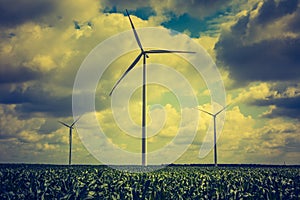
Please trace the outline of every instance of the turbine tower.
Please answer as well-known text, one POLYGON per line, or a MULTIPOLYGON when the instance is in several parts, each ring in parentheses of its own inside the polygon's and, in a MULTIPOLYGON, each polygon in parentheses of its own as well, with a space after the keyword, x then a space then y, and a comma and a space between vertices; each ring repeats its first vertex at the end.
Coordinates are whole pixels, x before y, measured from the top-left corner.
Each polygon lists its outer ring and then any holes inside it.
POLYGON ((217 149, 216 134, 216 118, 218 115, 219 114, 226 109, 229 105, 226 106, 216 113, 214 114, 204 110, 197 108, 199 110, 207 114, 212 116, 213 117, 214 129, 214 164, 215 166, 219 165, 217 163, 217 149))
POLYGON ((146 166, 146 59, 149 58, 148 54, 152 54, 171 53, 196 53, 194 52, 189 51, 163 50, 159 49, 149 50, 144 50, 134 26, 127 9, 126 8, 126 13, 129 19, 135 38, 138 45, 141 51, 140 53, 128 68, 120 78, 115 84, 112 89, 109 95, 110 96, 111 96, 114 90, 121 81, 127 74, 130 70, 132 70, 137 63, 138 63, 142 56, 143 56, 143 73, 142 77, 143 77, 142 98, 142 166, 146 166))
POLYGON ((73 127, 75 124, 80 118, 81 117, 77 118, 77 120, 76 120, 70 125, 67 124, 61 121, 57 121, 60 123, 65 126, 69 128, 69 165, 71 165, 72 153, 72 129, 74 129, 74 127, 73 127))

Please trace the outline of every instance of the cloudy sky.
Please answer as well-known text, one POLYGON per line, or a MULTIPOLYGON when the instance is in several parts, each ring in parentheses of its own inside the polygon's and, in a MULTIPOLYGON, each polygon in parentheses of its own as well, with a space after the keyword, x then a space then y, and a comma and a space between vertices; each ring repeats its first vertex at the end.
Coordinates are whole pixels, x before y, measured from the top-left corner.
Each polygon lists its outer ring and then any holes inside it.
MULTIPOLYGON (((217 66, 226 90, 226 102, 231 104, 226 113, 226 119, 218 140, 218 159, 220 163, 300 164, 300 23, 300 2, 296 0, 230 0, 222 1, 194 0, 150 1, 87 0, 71 1, 45 0, 41 1, 33 0, 0 0, 0 163, 39 163, 66 164, 68 160, 68 129, 57 122, 59 120, 69 123, 73 123, 72 106, 72 94, 74 81, 83 61, 95 47, 114 35, 130 30, 130 23, 124 11, 128 9, 136 28, 158 27, 164 30, 174 30, 187 35, 196 43, 203 47, 217 66)), ((109 142, 127 151, 140 152, 140 140, 127 133, 116 121, 111 104, 112 98, 108 95, 114 84, 138 54, 138 51, 131 51, 115 60, 107 67, 97 87, 95 102, 97 120, 103 129, 109 142)), ((159 130, 154 135, 148 138, 148 152, 158 150, 172 141, 179 129, 181 117, 180 101, 168 88, 152 83, 148 88, 148 103, 149 133, 154 129, 159 130)), ((187 61, 177 55, 166 55, 163 60, 160 56, 152 56, 146 62, 161 63, 176 70, 189 81, 200 108, 213 113, 210 92, 204 81, 208 78, 197 74, 187 61)), ((211 117, 194 109, 187 111, 199 115, 196 137, 176 163, 213 163, 213 153, 211 152, 203 158, 199 157, 199 151, 211 123, 211 117)), ((100 163, 86 148, 79 138, 78 133, 74 130, 73 141, 73 163, 82 164, 95 164, 100 163)), ((134 125, 140 125, 141 88, 138 87, 128 101, 129 118, 134 125)), ((126 45, 114 46, 114 48, 126 49, 126 45)), ((179 81, 174 87, 179 89, 182 85, 179 81)), ((187 124, 185 129, 187 136, 190 129, 187 124)), ((153 80, 159 76, 149 74, 153 80)), ((138 66, 132 75, 142 68, 138 66)), ((188 142, 182 138, 182 145, 188 142)), ((139 85, 141 80, 136 80, 139 85)))

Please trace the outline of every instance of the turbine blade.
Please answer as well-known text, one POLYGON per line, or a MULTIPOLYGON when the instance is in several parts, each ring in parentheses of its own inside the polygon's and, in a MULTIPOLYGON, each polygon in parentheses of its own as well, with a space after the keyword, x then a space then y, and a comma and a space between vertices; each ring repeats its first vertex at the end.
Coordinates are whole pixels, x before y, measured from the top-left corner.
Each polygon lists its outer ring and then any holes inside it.
POLYGON ((112 89, 109 95, 110 96, 111 96, 114 90, 121 81, 127 74, 138 62, 143 54, 143 52, 141 52, 133 62, 124 73, 121 77, 116 83, 112 89))
POLYGON ((139 38, 134 26, 129 14, 127 8, 126 11, 128 17, 130 21, 131 26, 134 33, 135 38, 138 44, 138 45, 143 53, 143 51, 144 51, 142 47, 142 45, 139 38))
POLYGON ((197 52, 188 51, 184 51, 170 50, 147 50, 149 51, 145 51, 145 53, 150 53, 148 54, 155 53, 195 53, 197 52))
POLYGON ((227 108, 227 107, 231 105, 229 104, 227 105, 215 114, 216 115, 217 115, 227 108))
POLYGON ((81 117, 83 115, 80 116, 72 123, 70 127, 72 127, 72 129, 75 124, 76 122, 77 124, 77 122, 81 117))
POLYGON ((70 128, 72 127, 67 124, 61 121, 57 121, 60 123, 65 126, 69 128, 70 128))
POLYGON ((203 112, 212 116, 215 116, 213 114, 204 110, 197 108, 199 110, 203 112))

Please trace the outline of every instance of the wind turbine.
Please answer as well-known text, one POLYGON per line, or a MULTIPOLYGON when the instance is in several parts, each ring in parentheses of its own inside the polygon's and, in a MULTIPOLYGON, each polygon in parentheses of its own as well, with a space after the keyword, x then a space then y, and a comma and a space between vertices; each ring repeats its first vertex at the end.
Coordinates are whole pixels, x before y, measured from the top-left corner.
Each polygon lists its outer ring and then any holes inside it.
POLYGON ((60 123, 65 126, 69 128, 69 165, 71 165, 72 153, 72 129, 74 129, 74 127, 73 127, 77 121, 79 120, 81 116, 77 118, 77 120, 76 120, 70 125, 67 124, 61 121, 57 121, 60 123))
POLYGON ((218 115, 219 114, 226 109, 229 105, 228 105, 224 107, 216 113, 214 114, 204 110, 197 108, 199 110, 207 114, 212 116, 213 117, 214 127, 214 163, 216 167, 217 165, 217 149, 216 134, 216 118, 218 115))
POLYGON ((126 8, 126 13, 129 19, 135 38, 138 45, 141 51, 140 53, 128 68, 121 77, 115 84, 109 94, 109 96, 111 96, 114 90, 121 81, 127 74, 130 70, 132 70, 137 63, 138 63, 142 56, 143 56, 143 77, 142 98, 142 166, 146 166, 146 58, 149 58, 148 54, 152 54, 173 53, 194 53, 196 52, 187 51, 167 50, 158 49, 148 50, 144 50, 134 26, 127 9, 126 8))

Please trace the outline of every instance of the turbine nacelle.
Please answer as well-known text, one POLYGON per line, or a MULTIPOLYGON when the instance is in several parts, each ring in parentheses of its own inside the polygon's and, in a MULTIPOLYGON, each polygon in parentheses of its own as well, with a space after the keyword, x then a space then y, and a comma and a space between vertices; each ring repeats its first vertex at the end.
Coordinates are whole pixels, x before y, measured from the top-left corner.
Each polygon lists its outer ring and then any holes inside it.
POLYGON ((58 122, 67 127, 71 129, 74 129, 74 126, 81 117, 82 116, 79 117, 70 125, 63 122, 62 121, 58 121, 58 122))
POLYGON ((147 57, 145 58, 149 58, 148 54, 144 52, 143 54, 147 57))
POLYGON ((57 121, 60 123, 65 126, 69 128, 72 128, 73 130, 73 126, 67 124, 61 121, 57 121))
POLYGON ((202 109, 198 108, 199 107, 193 108, 199 110, 205 113, 214 117, 215 117, 227 108, 232 104, 229 104, 227 105, 220 110, 214 114, 202 109))

